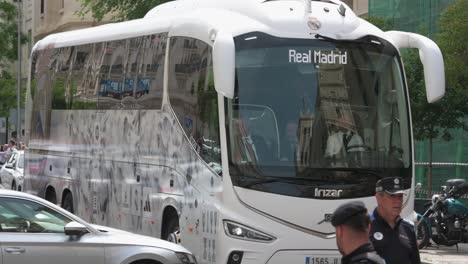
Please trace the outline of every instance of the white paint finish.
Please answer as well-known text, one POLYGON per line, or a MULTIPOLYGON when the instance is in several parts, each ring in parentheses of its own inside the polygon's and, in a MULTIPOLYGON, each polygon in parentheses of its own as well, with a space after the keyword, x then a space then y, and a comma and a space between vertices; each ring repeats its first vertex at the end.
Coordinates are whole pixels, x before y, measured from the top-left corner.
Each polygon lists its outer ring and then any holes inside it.
POLYGON ((427 101, 430 103, 436 102, 444 96, 445 92, 445 74, 443 57, 439 48, 435 42, 424 36, 412 33, 395 31, 388 31, 386 33, 397 48, 401 49, 410 48, 418 48, 421 61, 424 67, 424 73, 427 101))
MULTIPOLYGON (((322 223, 326 228, 317 225, 326 213, 331 213, 340 202, 296 198, 256 192, 239 188, 235 192, 229 176, 227 151, 222 151, 223 179, 214 174, 194 151, 170 107, 167 92, 168 75, 165 71, 163 109, 152 111, 122 111, 117 115, 111 111, 76 111, 72 113, 53 111, 50 141, 30 141, 30 147, 39 150, 65 151, 69 153, 57 156, 49 155, 45 157, 45 167, 53 166, 53 171, 44 175, 54 176, 49 183, 54 186, 59 194, 66 188, 73 189, 77 212, 87 220, 157 237, 161 234, 159 226, 165 206, 174 206, 180 215, 181 233, 184 241, 197 256, 200 263, 225 263, 228 253, 234 250, 244 250, 246 263, 264 263, 279 250, 312 249, 332 250, 336 247, 333 237, 324 239, 284 225, 281 221, 319 232, 334 233, 329 223, 322 223), (247 242, 226 237, 222 225, 222 218, 232 220, 274 236, 278 239, 270 244, 247 242), (145 198, 150 193, 151 212, 142 210, 145 198), (61 175, 68 164, 72 164, 71 176, 61 175), (63 180, 73 179, 80 187, 63 180), (168 187, 171 179, 176 183, 174 188, 168 187), (274 220, 256 211, 272 215, 274 220), (138 209, 129 204, 141 205, 138 209), (136 182, 137 173, 141 180, 136 182)), ((151 11, 142 19, 51 35, 36 45, 35 50, 54 46, 61 47, 86 43, 108 41, 167 31, 169 36, 183 36, 200 38, 214 47, 214 61, 219 103, 220 124, 225 124, 224 109, 224 97, 232 97, 233 91, 230 86, 217 83, 233 83, 234 67, 233 37, 246 33, 257 31, 280 37, 313 39, 316 33, 338 39, 356 39, 369 34, 390 40, 390 36, 355 15, 348 8, 344 17, 337 13, 338 4, 312 1, 312 13, 304 17, 304 1, 270 1, 265 3, 261 0, 185 0, 170 2, 157 7, 151 11), (313 31, 306 25, 311 17, 320 20, 321 28, 313 31), (225 49, 217 50, 217 43, 231 43, 225 49), (226 72, 225 76, 219 81, 220 72, 226 72), (330 12, 325 12, 323 7, 328 7, 330 12), (212 38, 213 33, 217 33, 217 38, 212 38)), ((39 175, 32 173, 32 190, 45 189, 39 175)), ((225 126, 221 126, 221 149, 226 150, 225 126)), ((366 202, 371 210, 375 205, 374 197, 367 197, 366 202)))

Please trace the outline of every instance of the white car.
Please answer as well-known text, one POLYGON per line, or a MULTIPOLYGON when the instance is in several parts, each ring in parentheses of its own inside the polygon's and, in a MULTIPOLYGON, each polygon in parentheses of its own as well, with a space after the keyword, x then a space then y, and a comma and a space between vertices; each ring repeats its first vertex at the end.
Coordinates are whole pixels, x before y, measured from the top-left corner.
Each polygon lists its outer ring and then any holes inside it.
POLYGON ((155 238, 134 234, 116 229, 89 224, 65 210, 40 198, 26 193, 9 190, 0 189, 0 255, 0 264, 23 264, 27 263, 42 264, 58 263, 75 264, 188 264, 196 264, 195 257, 187 250, 179 245, 155 238))
POLYGON ((0 183, 5 189, 9 189, 21 191, 23 188, 24 176, 23 172, 24 166, 24 151, 14 151, 10 156, 7 162, 1 167, 0 172, 0 183))

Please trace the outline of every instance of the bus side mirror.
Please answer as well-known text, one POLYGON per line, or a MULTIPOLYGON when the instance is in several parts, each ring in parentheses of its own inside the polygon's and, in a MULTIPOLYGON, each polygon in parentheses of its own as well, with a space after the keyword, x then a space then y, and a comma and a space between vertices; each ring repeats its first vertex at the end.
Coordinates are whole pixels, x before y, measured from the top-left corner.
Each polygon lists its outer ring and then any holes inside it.
POLYGON ((218 32, 216 35, 215 41, 213 45, 213 56, 214 78, 215 88, 217 92, 225 97, 232 99, 234 96, 235 74, 235 50, 234 41, 232 36, 226 33, 218 32))
POLYGON ((409 48, 415 48, 419 49, 419 56, 424 68, 424 75, 426 91, 426 96, 429 103, 435 102, 443 97, 445 93, 445 74, 443 56, 437 44, 428 38, 418 34, 398 31, 388 31, 384 33, 389 36, 398 49, 409 48))

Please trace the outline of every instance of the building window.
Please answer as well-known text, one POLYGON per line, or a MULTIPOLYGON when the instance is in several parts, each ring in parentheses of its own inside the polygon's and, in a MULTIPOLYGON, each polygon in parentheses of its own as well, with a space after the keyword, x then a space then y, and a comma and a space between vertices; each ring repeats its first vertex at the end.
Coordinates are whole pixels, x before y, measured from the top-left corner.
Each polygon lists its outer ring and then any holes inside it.
POLYGON ((45 0, 41 0, 40 5, 40 13, 43 14, 44 14, 45 8, 45 0))

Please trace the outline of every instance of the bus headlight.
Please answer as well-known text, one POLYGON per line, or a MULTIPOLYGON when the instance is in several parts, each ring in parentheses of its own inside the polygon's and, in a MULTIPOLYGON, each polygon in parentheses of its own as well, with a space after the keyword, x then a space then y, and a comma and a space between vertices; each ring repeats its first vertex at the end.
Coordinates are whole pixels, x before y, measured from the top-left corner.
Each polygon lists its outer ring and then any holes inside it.
POLYGON ((224 227, 226 235, 233 238, 258 242, 268 243, 274 241, 276 238, 272 236, 251 228, 245 226, 237 223, 226 220, 224 220, 224 227))
POLYGON ((197 264, 196 258, 193 255, 181 252, 175 252, 176 255, 183 264, 197 264))

